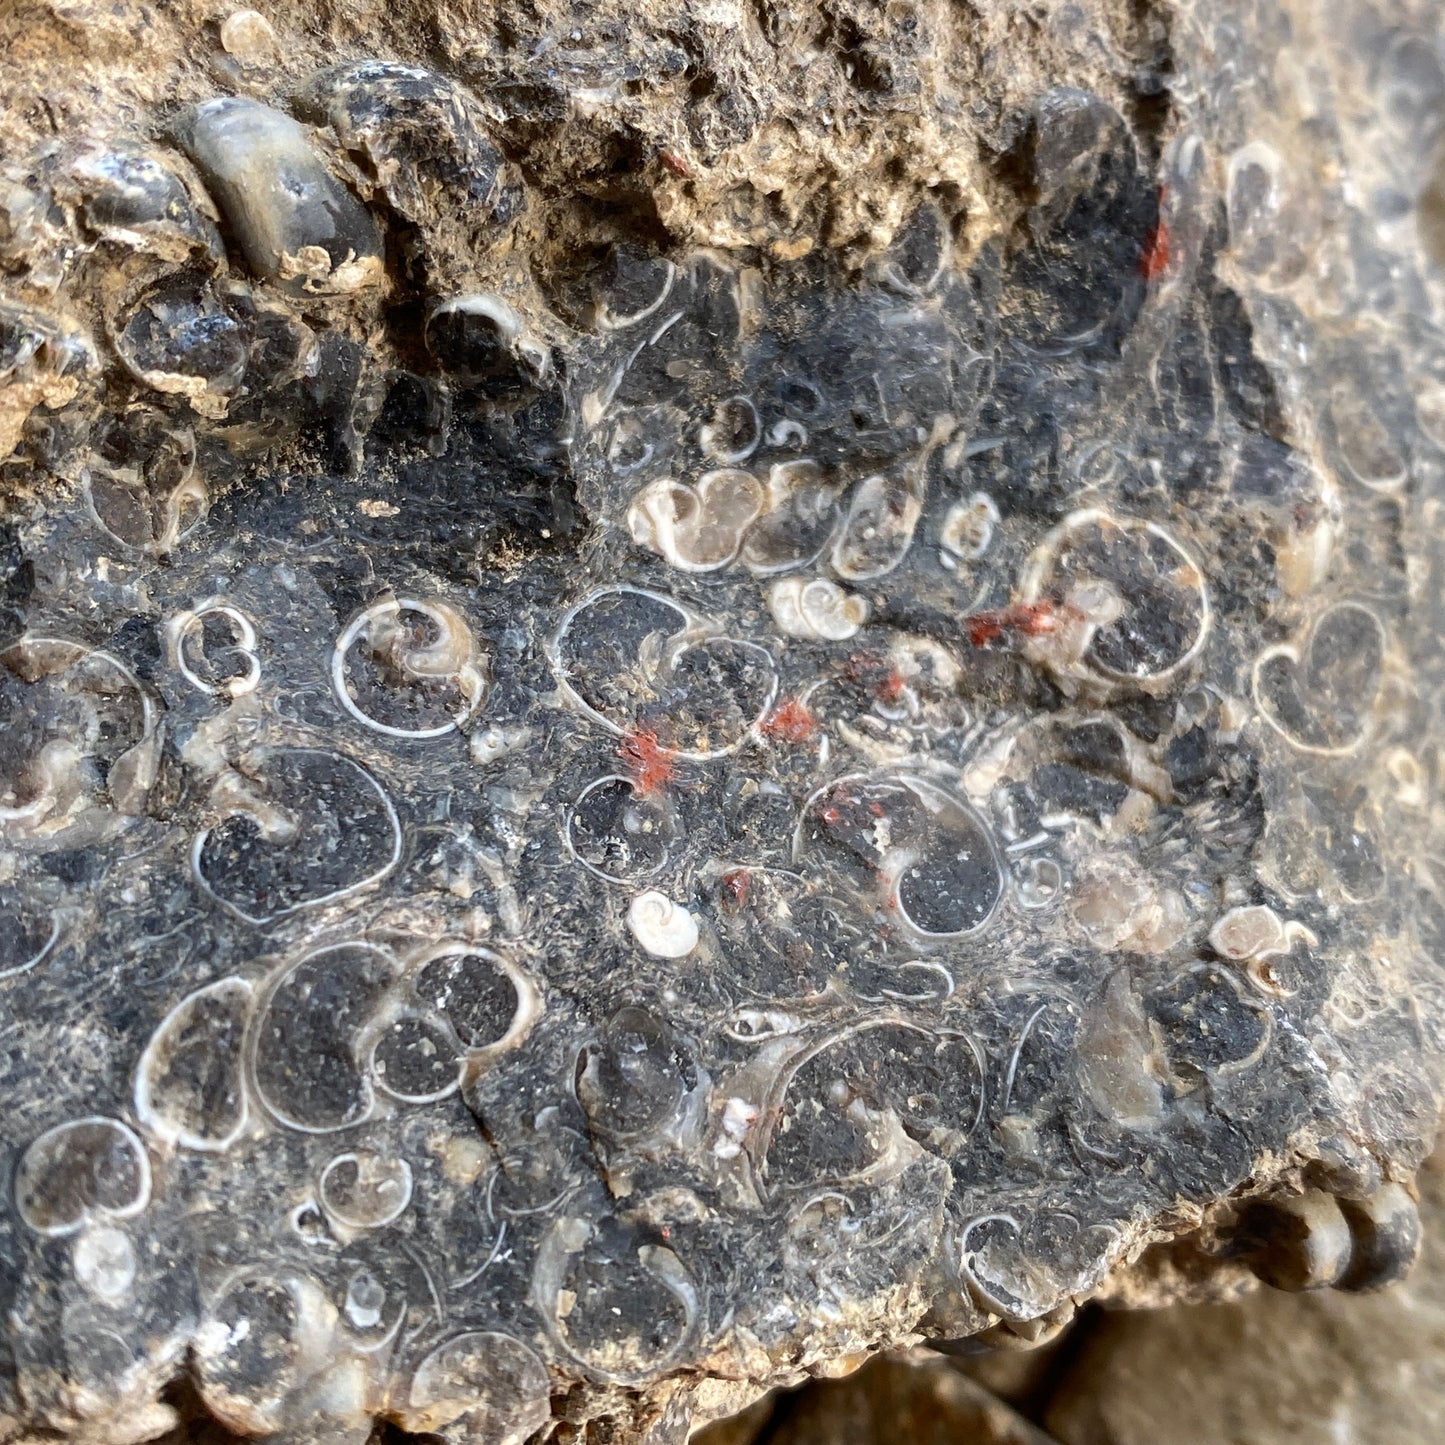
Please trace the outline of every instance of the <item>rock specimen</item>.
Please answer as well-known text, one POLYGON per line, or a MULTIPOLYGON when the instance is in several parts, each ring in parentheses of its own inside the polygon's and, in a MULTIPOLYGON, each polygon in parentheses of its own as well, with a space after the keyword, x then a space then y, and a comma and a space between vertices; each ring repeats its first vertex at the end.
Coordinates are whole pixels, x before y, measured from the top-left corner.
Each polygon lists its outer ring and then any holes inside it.
POLYGON ((239 1435, 361 1442, 378 1422, 455 1441, 673 1440, 778 1383, 887 1344, 1048 1335, 1089 1295, 1196 1294, 1250 1277, 1363 1289, 1398 1275, 1419 1245, 1409 1183, 1438 1120, 1445 918, 1439 745, 1445 377, 1432 160, 1445 102, 1433 6, 1398 3, 872 4, 351 3, 258 12, 45 0, 0 17, 0 1158, 0 1439, 149 1440, 191 1400, 239 1435))

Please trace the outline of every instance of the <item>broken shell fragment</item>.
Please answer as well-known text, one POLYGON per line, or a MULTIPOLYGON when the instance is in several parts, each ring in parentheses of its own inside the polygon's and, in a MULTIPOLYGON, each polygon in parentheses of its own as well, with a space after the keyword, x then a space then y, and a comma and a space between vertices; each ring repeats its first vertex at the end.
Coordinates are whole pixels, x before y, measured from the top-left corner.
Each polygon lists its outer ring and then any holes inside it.
POLYGON ((189 111, 178 128, 178 138, 211 187, 250 266, 265 278, 290 284, 297 291, 345 294, 382 281, 384 272, 378 227, 363 205, 326 168, 301 125, 284 114, 252 100, 232 97, 209 100, 189 111))
POLYGON ((1241 1231, 1247 1239, 1259 1240, 1249 1263, 1258 1277, 1272 1287, 1290 1292, 1326 1288, 1338 1283, 1349 1266, 1351 1255, 1351 1232, 1337 1200, 1324 1191, 1312 1190, 1296 1197, 1259 1203, 1247 1213, 1241 1231))
POLYGON ((647 890, 634 898, 628 909, 627 923, 638 944, 648 953, 658 958, 675 959, 685 957, 695 949, 699 941, 698 921, 691 912, 657 890, 647 890))
POLYGON ((75 204, 86 227, 108 242, 148 252, 166 261, 180 262, 199 250, 215 261, 223 261, 224 253, 216 226, 199 211, 181 180, 159 157, 123 141, 88 141, 77 147, 57 184, 57 192, 75 204))
POLYGON ((226 397, 239 386, 249 359, 250 329, 240 309, 226 304, 227 300, 208 279, 198 274, 172 276, 141 292, 121 312, 114 332, 115 349, 132 376, 157 391, 186 397, 198 413, 214 419, 226 415, 226 397))
POLYGON ((846 592, 828 579, 788 577, 775 582, 768 595, 769 605, 778 627, 790 636, 811 640, 845 640, 855 635, 868 617, 869 607, 866 599, 846 592))
POLYGON ((198 525, 208 510, 209 495, 196 466, 195 432, 188 426, 179 426, 161 409, 138 404, 96 432, 90 463, 81 477, 96 520, 119 543, 162 556, 198 525))
POLYGON ((438 304, 429 315, 424 331, 427 348, 450 377, 495 399, 519 396, 545 383, 551 375, 551 359, 547 348, 524 330, 521 318, 510 304, 497 295, 485 293, 454 298, 438 304))
POLYGON ((678 275, 676 266, 669 260, 651 255, 628 246, 612 246, 594 281, 594 294, 589 319, 598 330, 608 332, 623 330, 655 316, 671 294, 678 275))
POLYGON ((53 318, 29 308, 12 305, 0 300, 0 462, 9 456, 19 444, 27 421, 37 406, 55 410, 76 399, 83 374, 96 368, 96 355, 90 341, 53 318))
POLYGON ((433 72, 415 66, 378 60, 368 60, 324 70, 307 84, 294 102, 299 115, 317 124, 329 124, 345 150, 358 159, 395 211, 413 222, 431 222, 453 212, 472 225, 489 218, 499 186, 503 157, 486 136, 480 104, 465 88, 433 72))

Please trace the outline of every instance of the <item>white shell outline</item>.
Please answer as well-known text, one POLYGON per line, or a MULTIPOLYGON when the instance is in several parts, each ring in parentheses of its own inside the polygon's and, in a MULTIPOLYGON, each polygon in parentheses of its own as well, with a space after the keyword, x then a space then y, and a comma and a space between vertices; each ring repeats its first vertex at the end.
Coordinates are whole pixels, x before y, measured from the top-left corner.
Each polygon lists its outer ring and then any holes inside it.
POLYGON ((1023 1321, 1035 1316, 1020 1313, 1012 1306, 1005 1304, 995 1292, 981 1282, 971 1264, 972 1256, 968 1244, 969 1238, 974 1230, 987 1223, 1003 1223, 1011 1227, 1018 1238, 1022 1240, 1022 1228, 1016 1216, 1006 1212, 994 1212, 973 1217, 963 1226, 959 1236, 958 1267, 970 1293, 989 1310, 1007 1320, 1023 1321))
POLYGON ((758 644, 729 636, 673 598, 650 589, 624 584, 608 584, 593 590, 564 613, 557 630, 546 643, 545 653, 563 696, 587 716, 618 738, 626 736, 630 728, 614 721, 594 708, 580 694, 562 658, 561 645, 575 619, 603 598, 614 595, 633 595, 645 597, 674 611, 681 621, 672 638, 683 632, 696 632, 697 638, 689 646, 704 646, 716 643, 726 643, 757 654, 766 662, 770 680, 767 696, 755 717, 733 742, 702 752, 668 749, 671 756, 687 761, 703 761, 732 754, 757 734, 758 727, 771 711, 780 687, 777 665, 768 649, 758 644))
POLYGON ((563 819, 563 842, 569 856, 587 871, 607 883, 624 886, 634 885, 641 880, 654 877, 664 869, 670 860, 670 849, 664 851, 664 855, 655 865, 632 876, 610 874, 590 863, 578 853, 572 835, 572 831, 578 809, 593 792, 609 784, 620 783, 631 789, 635 796, 639 793, 633 778, 618 774, 609 774, 593 780, 583 789, 574 802, 566 806, 563 819))
POLYGON ((692 481, 684 481, 669 475, 650 480, 633 495, 626 512, 627 531, 636 545, 654 552, 678 571, 691 574, 707 574, 725 570, 737 560, 750 528, 764 513, 765 487, 753 473, 737 466, 719 466, 698 476, 692 481), (686 555, 677 546, 680 529, 704 517, 712 491, 730 486, 738 493, 750 493, 751 512, 733 531, 729 550, 702 562, 686 555), (685 517, 676 508, 679 495, 690 502, 694 510, 685 517))
POLYGON ((1009 886, 1017 906, 1031 912, 1051 907, 1061 899, 1065 890, 1065 878, 1062 866, 1050 854, 1038 855, 1025 855, 1013 861, 1015 866, 1009 869, 1009 886), (1053 891, 1046 896, 1032 899, 1026 897, 1024 893, 1025 882, 1019 874, 1029 873, 1036 877, 1044 873, 1050 869, 1056 876, 1052 883, 1053 891))
MULTIPOLYGON (((134 671, 108 651, 54 636, 26 634, 0 650, 0 666, 8 666, 4 659, 13 652, 40 648, 52 650, 44 668, 35 672, 33 681, 43 677, 54 678, 88 660, 97 660, 120 673, 141 704, 141 736, 119 755, 115 764, 147 748, 153 753, 158 751, 156 709, 149 692, 134 671)), ((43 795, 30 803, 14 808, 0 806, 0 824, 31 822, 43 816, 50 804, 50 797, 43 795)), ((86 743, 91 747, 99 740, 92 736, 86 743)), ((109 810, 123 817, 118 808, 111 806, 109 810)))
MULTIPOLYGON (((900 871, 885 870, 889 904, 916 938, 930 942, 964 939, 976 936, 992 923, 1009 888, 1008 874, 993 830, 979 810, 963 797, 913 772, 886 770, 846 774, 822 784, 811 792, 802 805, 794 832, 792 853, 795 861, 801 862, 807 851, 803 830, 815 804, 833 789, 848 783, 868 784, 897 783, 904 787, 934 816, 939 809, 929 807, 929 796, 946 806, 956 807, 972 822, 985 840, 998 882, 998 890, 990 909, 977 923, 962 931, 939 933, 922 928, 907 913, 898 897, 900 871)), ((906 847, 891 850, 909 857, 906 847)))
POLYGON ((452 1096, 460 1089, 465 1070, 464 1061, 458 1058, 451 1077, 442 1088, 423 1094, 406 1093, 386 1082, 386 1075, 377 1058, 377 1051, 385 1041, 394 1026, 407 1020, 416 1020, 444 1031, 446 1026, 424 1009, 404 1008, 385 1018, 385 1024, 376 1030, 365 1051, 366 1071, 376 1088, 389 1098, 399 1103, 409 1105, 433 1103, 452 1096))
POLYGON ((619 1385, 641 1385, 666 1373, 693 1343, 701 1324, 701 1307, 695 1282, 681 1259, 666 1245, 644 1245, 636 1252, 641 1263, 681 1304, 685 1321, 676 1341, 653 1362, 638 1371, 618 1371, 596 1364, 571 1340, 561 1322, 556 1307, 570 1260, 583 1254, 595 1231, 591 1223, 564 1215, 556 1219, 538 1246, 530 1290, 531 1303, 543 1320, 548 1334, 563 1352, 594 1377, 619 1385))
MULTIPOLYGON (((284 1127, 305 1135, 318 1136, 339 1133, 366 1123, 374 1116, 376 1109, 376 1091, 373 1085, 368 1048, 366 1060, 356 1062, 356 1074, 366 1101, 365 1110, 354 1119, 338 1124, 321 1127, 300 1123, 286 1114, 268 1098, 257 1077, 258 1031, 283 983, 301 966, 327 954, 354 949, 364 950, 381 958, 390 970, 392 988, 402 973, 401 965, 390 950, 360 938, 351 938, 309 949, 282 965, 269 980, 256 1002, 248 1022, 243 1050, 246 1088, 253 1091, 262 1113, 284 1127)), ((379 998, 372 1018, 361 1022, 352 1041, 352 1048, 385 1005, 379 998)))
MULTIPOLYGON (((917 487, 910 485, 908 474, 902 479, 875 472, 859 481, 853 490, 839 527, 835 531, 830 557, 831 569, 844 580, 855 583, 872 581, 892 573, 902 564, 912 546, 923 511, 923 499, 917 487), (849 561, 850 540, 860 529, 854 525, 871 509, 887 516, 899 518, 897 535, 880 561, 849 561), (895 496, 902 495, 902 510, 895 512, 891 504, 890 489, 895 496)), ((869 528, 860 528, 863 539, 868 540, 869 528)))
MULTIPOLYGON (((1165 987, 1187 978, 1201 978, 1211 975, 1221 980, 1224 986, 1232 991, 1234 998, 1261 1023, 1260 1041, 1246 1056, 1207 1067, 1200 1066, 1201 1071, 1211 1076, 1230 1076, 1252 1068, 1268 1051, 1273 1040, 1275 1024, 1273 1009, 1270 1003, 1246 991, 1245 984, 1249 979, 1239 970, 1207 961, 1198 961, 1179 970, 1165 987)), ((1167 1061, 1169 1054, 1167 1043, 1163 1049, 1167 1061)))
MULTIPOLYGON (((756 1102, 765 1125, 742 1150, 757 1196, 764 1200, 776 1200, 791 1192, 786 1184, 769 1181, 764 1174, 767 1157, 773 1143, 783 1132, 779 1127, 791 1083, 802 1067, 841 1044, 882 1028, 895 1028, 927 1040, 960 1041, 967 1045, 978 1069, 978 1107, 965 1132, 971 1136, 984 1118, 988 1096, 987 1057, 975 1037, 954 1028, 933 1028, 891 1010, 872 1014, 851 1025, 817 1035, 787 1056, 766 1089, 764 1098, 756 1102)), ((824 1182, 830 1187, 852 1187, 877 1177, 881 1161, 876 1159, 857 1172, 824 1182)), ((894 1104, 885 1102, 883 1107, 896 1121, 899 1116, 894 1104)))
MULTIPOLYGON (((1386 496, 1398 495, 1408 487, 1412 473, 1409 457, 1401 454, 1399 471, 1387 476, 1367 476, 1356 467, 1344 439, 1351 429, 1352 418, 1342 418, 1337 410, 1343 411, 1344 406, 1352 403, 1368 405, 1368 399, 1361 397, 1350 389, 1347 382, 1342 381, 1332 391, 1326 405, 1330 426, 1334 433, 1339 454, 1345 472, 1358 484, 1373 493, 1386 496)), ((1370 408, 1370 419, 1379 424, 1382 431, 1390 432, 1379 415, 1370 408)), ((1411 417, 1417 419, 1412 397, 1411 417)))
POLYGON ((1303 665, 1305 651, 1311 650, 1320 624, 1331 615, 1344 609, 1359 612, 1369 617, 1379 636, 1382 662, 1388 650, 1389 636, 1384 624, 1374 611, 1358 601, 1345 599, 1330 603, 1312 620, 1304 637, 1304 650, 1296 643, 1279 643, 1265 649, 1256 657, 1251 670, 1251 695, 1257 712, 1264 722, 1296 751, 1321 757, 1342 757, 1351 755, 1363 747, 1372 735, 1371 718, 1367 720, 1358 738, 1348 744, 1331 747, 1301 742, 1283 727, 1263 698, 1261 692, 1262 671, 1269 662, 1283 657, 1297 669, 1303 665))
MULTIPOLYGON (((334 1347, 337 1312, 314 1277, 278 1258, 271 1267, 256 1261, 232 1269, 207 1293, 189 1351, 195 1366, 197 1390, 205 1404, 223 1411, 226 1418, 253 1435, 277 1433, 282 1427, 289 1392, 238 1396, 212 1382, 209 1367, 220 1361, 250 1333, 246 1318, 229 1325, 219 1312, 219 1306, 248 1287, 274 1287, 287 1293, 295 1306, 295 1322, 287 1337, 287 1364, 298 1361, 310 1353, 330 1352, 334 1347)), ((313 1206, 308 1199, 299 1208, 313 1206)))
POLYGON ((1026 559, 1017 587, 1017 597, 1024 603, 1036 602, 1043 597, 1049 569, 1066 538, 1072 533, 1091 525, 1111 526, 1126 532, 1146 532, 1161 539, 1197 574, 1200 609, 1197 635, 1189 648, 1167 667, 1155 672, 1141 674, 1107 669, 1085 656, 1080 664, 1097 675, 1113 682, 1151 688, 1174 677, 1198 657, 1208 640, 1212 626, 1212 608, 1204 569, 1176 537, 1154 522, 1132 517, 1117 517, 1101 506, 1075 510, 1048 532, 1026 559))
POLYGON ((217 822, 201 830, 193 841, 189 854, 192 876, 198 887, 217 904, 244 921, 259 926, 306 909, 326 905, 359 892, 387 877, 401 859, 403 839, 399 816, 388 794, 370 771, 350 757, 330 749, 275 747, 255 750, 251 756, 265 758, 279 754, 303 753, 334 758, 360 773, 382 802, 384 816, 391 829, 392 848, 390 857, 379 869, 352 884, 319 897, 303 901, 259 917, 249 914, 217 893, 202 873, 200 863, 205 844, 218 824, 233 816, 250 815, 245 808, 233 807, 226 810, 217 822))
POLYGON ((699 428, 698 441, 700 449, 720 466, 726 468, 739 466, 750 458, 758 448, 762 439, 761 419, 756 405, 750 396, 740 393, 726 398, 716 404, 712 417, 699 428), (717 417, 724 409, 740 403, 752 418, 752 440, 741 449, 731 450, 714 445, 717 438, 718 426, 717 417))
POLYGON ((165 620, 164 629, 170 661, 192 686, 210 696, 225 696, 235 699, 254 691, 261 679, 262 669, 256 650, 258 635, 250 618, 233 605, 212 600, 199 605, 195 610, 182 610, 165 620), (237 635, 236 643, 223 651, 239 654, 247 660, 247 672, 219 684, 209 683, 197 675, 185 660, 185 644, 195 631, 203 629, 205 617, 223 615, 232 625, 237 635))
MULTIPOLYGON (((414 1175, 409 1162, 398 1154, 389 1161, 399 1165, 399 1177, 403 1185, 401 1201, 388 1213, 375 1219, 363 1219, 349 1215, 328 1200, 327 1182, 334 1170, 347 1163, 361 1164, 360 1151, 353 1149, 333 1156, 322 1169, 317 1182, 317 1202, 323 1212, 346 1228, 360 1230, 384 1228, 402 1216, 410 1204, 414 1190, 414 1175)), ((387 1158, 378 1150, 369 1150, 380 1158, 387 1158)))
POLYGON ((466 724, 480 711, 485 701, 485 689, 459 715, 443 724, 425 729, 406 729, 384 724, 364 713, 351 697, 346 686, 346 657, 352 645, 366 632, 373 621, 384 614, 395 616, 406 610, 422 614, 444 631, 453 625, 436 604, 420 599, 406 597, 378 601, 365 608, 351 619, 333 647, 331 674, 333 690, 344 709, 357 721, 369 728, 385 735, 403 739, 428 739, 448 735, 466 724))
MULTIPOLYGON (((749 544, 755 541, 767 519, 780 513, 789 503, 794 493, 810 487, 819 493, 829 493, 831 489, 824 482, 825 472, 812 456, 797 456, 785 461, 771 464, 764 484, 766 505, 760 515, 748 529, 739 552, 738 561, 755 577, 773 577, 817 565, 825 553, 829 553, 844 515, 838 496, 831 495, 834 513, 826 529, 820 532, 815 545, 794 556, 788 556, 779 561, 758 561, 749 555, 749 544)), ((771 429, 769 440, 772 445, 780 445, 774 434, 786 423, 780 422, 771 429)), ((794 439, 800 448, 807 445, 806 431, 799 426, 800 436, 794 439)))
MULTIPOLYGON (((432 1382, 447 1366, 448 1354, 460 1346, 464 1351, 482 1341, 502 1341, 516 1352, 514 1358, 529 1377, 522 1382, 525 1408, 500 1435, 488 1432, 489 1445, 520 1445, 535 1434, 551 1417, 550 1396, 551 1384, 547 1366, 532 1348, 511 1334, 500 1330, 465 1330, 437 1343, 415 1366, 403 1397, 398 1393, 397 1421, 408 1431, 429 1435, 428 1425, 450 1423, 451 1406, 466 1398, 461 1391, 448 1395, 444 1381, 432 1382), (429 1416, 427 1412, 442 1407, 441 1417, 429 1416)), ((463 1409, 456 1418, 464 1419, 468 1411, 463 1409)))
POLYGON ((94 1220, 110 1221, 133 1218, 143 1212, 150 1202, 152 1187, 152 1175, 149 1156, 139 1135, 123 1121, 108 1116, 86 1115, 54 1126, 36 1137, 26 1148, 15 1171, 14 1192, 16 1212, 27 1226, 42 1237, 61 1238, 77 1234, 94 1220), (139 1185, 135 1199, 118 1209, 105 1208, 83 1209, 79 1218, 68 1224, 45 1226, 35 1223, 21 1204, 20 1187, 27 1159, 41 1145, 84 1125, 107 1127, 119 1133, 125 1140, 138 1163, 139 1185))
POLYGON ((546 1009, 541 991, 529 973, 504 955, 486 946, 454 939, 428 948, 406 959, 405 974, 410 981, 429 964, 443 957, 479 957, 505 976, 513 986, 517 997, 517 1006, 508 1028, 499 1038, 488 1044, 470 1046, 460 1037, 445 1010, 422 1000, 423 1007, 430 1007, 433 1015, 442 1019, 455 1036, 465 1064, 497 1057, 520 1044, 546 1009))
POLYGON ((244 1133, 250 1122, 251 1113, 245 1063, 245 1042, 250 1025, 250 1012, 255 1000, 255 991, 250 982, 238 975, 231 975, 188 993, 172 1007, 153 1031, 136 1065, 133 1101, 137 1119, 142 1128, 166 1144, 208 1153, 222 1153, 244 1133), (224 1136, 214 1139, 190 1133, 167 1120, 155 1104, 148 1073, 166 1033, 180 1014, 197 1000, 225 992, 237 992, 244 995, 243 1026, 235 1063, 240 1100, 240 1117, 235 1126, 224 1136))
MULTIPOLYGON (((106 469, 87 466, 81 469, 81 484, 87 510, 94 522, 117 547, 137 556, 163 556, 173 551, 176 545, 197 529, 209 514, 210 496, 203 481, 195 475, 194 460, 187 477, 178 483, 166 499, 165 508, 169 521, 166 531, 160 539, 147 543, 131 542, 119 536, 102 516, 94 496, 94 475, 96 471, 115 476, 106 469), (180 523, 182 505, 188 501, 196 503, 198 514, 188 527, 181 528, 180 523)), ((122 474, 117 480, 126 480, 122 474)))

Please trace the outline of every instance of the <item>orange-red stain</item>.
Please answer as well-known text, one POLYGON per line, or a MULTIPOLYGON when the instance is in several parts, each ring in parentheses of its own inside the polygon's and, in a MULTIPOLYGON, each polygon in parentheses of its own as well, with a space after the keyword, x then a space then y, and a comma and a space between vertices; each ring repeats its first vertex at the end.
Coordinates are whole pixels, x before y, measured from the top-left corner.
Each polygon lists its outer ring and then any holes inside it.
POLYGON ((1162 209, 1167 199, 1167 188, 1161 188, 1159 202, 1161 209, 1158 221, 1148 236, 1140 260, 1140 271, 1145 280, 1152 282, 1170 269, 1174 258, 1174 246, 1172 233, 1162 209))
POLYGON ((691 169, 686 159, 675 150, 668 148, 664 148, 659 151, 659 158, 666 169, 674 176, 685 179, 691 177, 691 169))
POLYGON ((816 816, 828 826, 836 826, 844 817, 844 808, 853 806, 854 800, 842 784, 832 789, 816 811, 816 816))
POLYGON ((796 698, 788 698, 774 708, 763 721, 761 729, 764 735, 795 743, 805 742, 816 734, 817 724, 815 717, 803 702, 796 698))
POLYGON ((879 701, 892 704, 900 701, 907 684, 901 672, 890 664, 886 658, 871 653, 854 653, 846 661, 843 676, 848 682, 867 684, 879 701))
POLYGON ((635 789, 643 796, 653 796, 665 788, 673 779, 675 773, 674 752, 660 743, 654 731, 638 728, 625 733, 619 747, 619 755, 627 768, 635 789))
POLYGON ((1055 602, 1046 599, 1037 602, 1014 604, 1004 608, 977 613, 963 620, 966 635, 971 645, 978 648, 1001 639, 1009 633, 1033 637, 1053 632, 1058 624, 1059 607, 1055 602))
POLYGON ((901 697, 904 691, 905 683, 902 674, 896 669, 890 669, 887 675, 875 688, 875 693, 879 700, 886 703, 896 703, 901 697))

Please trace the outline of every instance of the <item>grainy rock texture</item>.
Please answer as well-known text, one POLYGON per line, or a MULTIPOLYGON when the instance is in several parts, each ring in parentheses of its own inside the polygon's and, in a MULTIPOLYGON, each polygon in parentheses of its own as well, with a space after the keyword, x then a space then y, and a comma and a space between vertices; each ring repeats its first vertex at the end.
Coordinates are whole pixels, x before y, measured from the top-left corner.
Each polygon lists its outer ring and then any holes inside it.
POLYGON ((1367 1289, 1400 1275, 1420 1245, 1411 1181, 1439 1118, 1445 921, 1439 733, 1445 382, 1436 155, 1445 102, 1433 4, 859 3, 350 3, 236 12, 205 3, 46 0, 0 18, 0 1174, 0 1439, 151 1440, 194 1406, 240 1435, 361 1442, 377 1425, 492 1445, 542 1438, 669 1443, 773 1387, 917 1340, 1046 1340, 1085 1298, 1213 1297, 1254 1283, 1367 1289))
POLYGON ((1429 1445, 1445 1436, 1445 1174, 1428 1170, 1420 1175, 1427 1244, 1418 1268, 1405 1283, 1367 1300, 1340 1295, 1286 1295, 1266 1290, 1238 1303, 1171 1310, 1161 1315, 1113 1315, 1102 1320, 1055 1394, 1046 1418, 1051 1432, 1068 1445, 1267 1445, 1316 1439, 1347 1445, 1429 1445))

